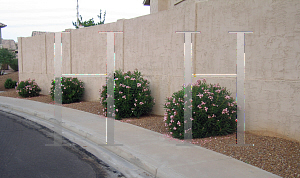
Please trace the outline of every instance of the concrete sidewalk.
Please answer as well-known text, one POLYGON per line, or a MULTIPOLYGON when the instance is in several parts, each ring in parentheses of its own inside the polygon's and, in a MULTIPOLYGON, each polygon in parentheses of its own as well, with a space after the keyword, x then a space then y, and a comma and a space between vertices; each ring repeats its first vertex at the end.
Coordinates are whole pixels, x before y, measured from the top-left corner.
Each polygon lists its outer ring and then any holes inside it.
MULTIPOLYGON (((105 144, 106 138, 106 118, 104 117, 68 108, 62 107, 62 125, 65 130, 76 134, 97 145, 93 150, 95 153, 98 150, 107 150, 121 157, 136 166, 150 173, 155 177, 162 178, 169 178, 182 177, 190 178, 194 177, 197 178, 201 177, 206 178, 218 177, 227 178, 249 178, 256 177, 267 178, 280 177, 273 174, 243 162, 210 150, 197 146, 176 146, 182 142, 168 138, 163 135, 131 124, 115 121, 115 132, 114 136, 115 144, 122 144, 122 146, 98 146, 105 144)), ((0 97, 0 110, 16 112, 20 114, 27 115, 38 118, 36 121, 45 126, 49 123, 55 123, 54 114, 54 105, 47 104, 28 100, 4 97, 0 97)), ((71 134, 64 134, 65 137, 82 146, 89 151, 89 148, 82 144, 78 138, 71 134)), ((144 175, 137 175, 131 177, 147 177, 144 175)))

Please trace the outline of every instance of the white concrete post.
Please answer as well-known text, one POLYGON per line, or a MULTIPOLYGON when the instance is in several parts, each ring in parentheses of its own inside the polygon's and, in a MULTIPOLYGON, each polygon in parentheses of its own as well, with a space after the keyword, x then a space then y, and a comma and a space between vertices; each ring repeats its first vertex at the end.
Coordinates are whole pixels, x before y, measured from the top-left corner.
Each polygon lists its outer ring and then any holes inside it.
MULTIPOLYGON (((178 31, 174 33, 184 33, 184 69, 185 67, 184 78, 185 81, 184 86, 184 132, 184 140, 188 140, 192 139, 192 119, 191 121, 192 115, 192 106, 191 108, 192 102, 191 103, 192 97, 192 37, 192 33, 200 33, 202 32, 192 31, 181 31, 183 32, 178 31)), ((183 144, 176 144, 179 145, 185 145, 183 144)))

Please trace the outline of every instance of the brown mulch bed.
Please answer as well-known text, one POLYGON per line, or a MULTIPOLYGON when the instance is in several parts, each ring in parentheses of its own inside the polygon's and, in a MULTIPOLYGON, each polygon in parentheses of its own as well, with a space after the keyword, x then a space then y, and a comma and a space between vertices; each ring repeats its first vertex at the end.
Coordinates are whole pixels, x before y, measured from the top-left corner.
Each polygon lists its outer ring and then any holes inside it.
MULTIPOLYGON (((236 146, 230 146, 227 144, 234 144, 236 136, 235 134, 224 136, 213 137, 198 139, 194 139, 191 141, 195 144, 203 147, 237 159, 282 177, 295 177, 300 178, 300 143, 296 141, 292 141, 281 138, 264 136, 256 134, 245 133, 245 143, 254 144, 254 146, 244 146, 240 147, 236 146)), ((132 118, 122 119, 121 122, 125 122, 145 128, 165 135, 165 138, 172 139, 168 134, 167 129, 164 125, 163 116, 151 115, 143 116, 139 118, 132 118)), ((102 115, 103 113, 100 102, 92 101, 93 102, 81 101, 83 102, 68 104, 64 104, 63 106, 95 114, 102 115)), ((18 72, 16 72, 11 74, 0 76, 0 91, 7 91, 0 94, 0 96, 12 97, 16 98, 25 99, 20 97, 19 97, 15 89, 4 89, 4 83, 7 78, 11 78, 17 81, 18 79, 18 72)), ((32 100, 45 103, 53 103, 53 102, 49 95, 42 95, 37 97, 27 98, 26 99, 32 100)))

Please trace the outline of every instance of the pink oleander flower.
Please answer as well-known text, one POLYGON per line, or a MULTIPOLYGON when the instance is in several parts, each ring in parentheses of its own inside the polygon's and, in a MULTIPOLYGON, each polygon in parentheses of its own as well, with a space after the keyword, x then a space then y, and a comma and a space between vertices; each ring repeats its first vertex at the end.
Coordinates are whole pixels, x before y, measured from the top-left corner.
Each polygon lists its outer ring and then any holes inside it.
POLYGON ((225 96, 225 99, 230 99, 230 96, 225 96))
POLYGON ((191 118, 189 119, 192 121, 195 119, 191 118))
POLYGON ((131 78, 129 76, 125 76, 124 79, 126 80, 127 78, 131 78))
POLYGON ((220 93, 222 91, 220 90, 216 90, 217 93, 220 93))
POLYGON ((216 117, 215 113, 214 115, 213 113, 212 117, 216 117))
POLYGON ((125 95, 123 96, 122 97, 122 98, 126 99, 126 95, 125 95))
POLYGON ((204 108, 207 113, 208 108, 206 107, 204 108))
POLYGON ((202 108, 201 105, 196 106, 200 109, 202 108))
POLYGON ((116 109, 116 112, 118 112, 118 109, 116 109))
POLYGON ((204 95, 199 93, 199 94, 195 96, 199 96, 200 100, 203 96, 204 95))
POLYGON ((119 94, 122 94, 124 92, 120 91, 119 90, 119 94))
POLYGON ((136 107, 136 103, 134 103, 135 108, 136 107))
POLYGON ((172 115, 169 117, 172 119, 175 117, 172 115))
POLYGON ((164 121, 168 120, 167 119, 167 116, 164 116, 164 121))
POLYGON ((141 102, 138 104, 142 105, 145 103, 141 102))
POLYGON ((180 120, 179 122, 178 120, 177 125, 181 126, 180 120))
POLYGON ((227 107, 226 109, 225 107, 225 109, 223 109, 222 114, 227 114, 229 112, 227 107))
POLYGON ((132 88, 130 86, 126 86, 126 88, 132 88))
POLYGON ((178 128, 174 127, 173 130, 176 130, 178 128))
POLYGON ((211 118, 210 114, 209 116, 208 114, 208 118, 211 118))
POLYGON ((171 118, 170 123, 173 123, 175 121, 172 119, 171 118))
POLYGON ((206 103, 202 101, 201 100, 201 105, 205 105, 206 103))
POLYGON ((131 78, 131 80, 137 80, 135 78, 131 78))
POLYGON ((115 78, 115 80, 118 80, 118 78, 115 78))
POLYGON ((137 83, 137 87, 141 87, 141 83, 137 83))

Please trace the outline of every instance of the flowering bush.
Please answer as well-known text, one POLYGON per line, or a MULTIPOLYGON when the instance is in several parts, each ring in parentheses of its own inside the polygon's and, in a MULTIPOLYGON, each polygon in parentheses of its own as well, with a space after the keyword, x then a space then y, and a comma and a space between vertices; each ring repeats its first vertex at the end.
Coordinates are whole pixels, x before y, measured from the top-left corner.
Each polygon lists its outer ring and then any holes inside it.
POLYGON ((41 91, 40 87, 38 86, 34 80, 30 80, 29 78, 29 80, 18 82, 16 87, 17 89, 17 93, 18 91, 19 96, 24 97, 30 97, 39 96, 39 92, 41 91))
MULTIPOLYGON (((114 99, 115 111, 116 115, 115 116, 116 119, 127 118, 133 116, 138 118, 142 115, 151 112, 154 105, 155 100, 151 96, 151 92, 149 88, 149 82, 143 79, 141 75, 137 70, 132 73, 129 70, 127 73, 123 73, 119 70, 115 72, 114 82, 115 81, 114 99)), ((107 111, 107 85, 103 85, 100 99, 102 104, 104 108, 104 114, 106 117, 107 111)))
MULTIPOLYGON (((174 93, 172 97, 167 98, 164 108, 167 110, 164 117, 165 124, 168 128, 171 135, 175 138, 184 139, 184 133, 192 133, 193 138, 201 138, 213 136, 224 135, 230 134, 236 132, 236 112, 237 110, 236 103, 232 97, 230 97, 230 92, 225 89, 227 88, 221 88, 218 84, 214 85, 207 85, 205 79, 201 80, 203 81, 199 80, 192 86, 192 100, 189 102, 192 103, 191 107, 186 108, 190 111, 192 109, 192 117, 190 118, 192 125, 192 129, 188 130, 184 130, 184 124, 188 122, 184 122, 184 110, 187 110, 184 107, 184 88, 179 91, 174 93)), ((191 88, 191 85, 187 86, 191 88)))
MULTIPOLYGON (((84 89, 83 82, 79 80, 76 78, 70 78, 62 77, 61 82, 62 100, 62 104, 67 104, 81 101, 81 99, 83 95, 84 89)), ((55 84, 55 80, 52 80, 52 86, 50 90, 50 94, 53 101, 54 99, 54 94, 55 84)))
POLYGON ((15 88, 17 83, 17 81, 14 81, 10 78, 9 78, 5 81, 4 86, 7 90, 8 89, 15 88))

